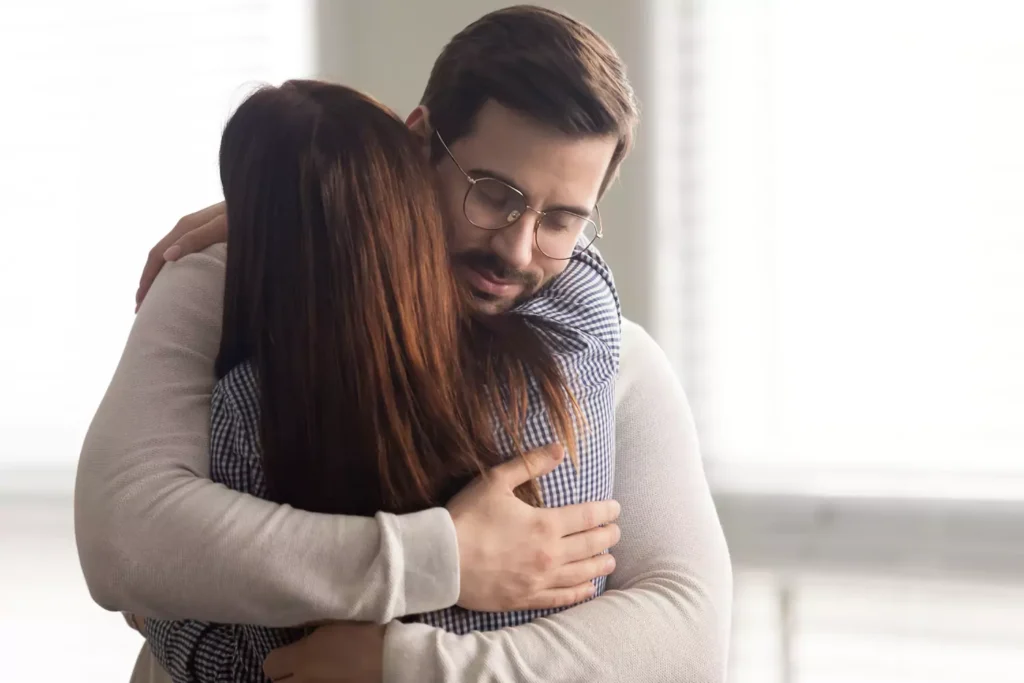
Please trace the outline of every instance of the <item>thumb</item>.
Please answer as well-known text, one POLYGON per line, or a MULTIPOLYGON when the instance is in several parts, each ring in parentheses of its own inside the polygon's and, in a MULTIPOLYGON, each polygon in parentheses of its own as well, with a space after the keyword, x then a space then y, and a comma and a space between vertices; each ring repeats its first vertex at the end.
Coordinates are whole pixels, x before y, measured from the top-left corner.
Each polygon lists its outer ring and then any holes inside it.
POLYGON ((278 648, 270 652, 265 659, 263 665, 263 669, 264 675, 272 681, 284 680, 291 677, 294 673, 295 669, 295 659, 294 654, 297 649, 301 648, 303 641, 299 641, 286 646, 278 648))
POLYGON ((495 467, 492 471, 509 489, 513 489, 531 480, 552 472, 565 459, 565 450, 560 443, 553 443, 531 451, 495 467))

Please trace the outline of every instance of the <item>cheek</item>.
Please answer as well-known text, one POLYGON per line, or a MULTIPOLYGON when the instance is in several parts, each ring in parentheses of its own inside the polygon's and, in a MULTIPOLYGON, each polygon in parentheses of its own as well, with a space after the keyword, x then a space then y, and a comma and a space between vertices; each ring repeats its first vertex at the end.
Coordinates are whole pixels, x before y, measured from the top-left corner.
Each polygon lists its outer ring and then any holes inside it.
POLYGON ((542 285, 548 282, 555 277, 563 272, 567 267, 570 261, 559 261, 544 258, 539 265, 542 273, 542 285))
POLYGON ((448 178, 442 178, 442 200, 447 238, 450 250, 455 253, 477 246, 473 241, 478 239, 477 232, 481 232, 466 219, 463 209, 465 189, 457 187, 450 183, 448 178))
POLYGON ((454 211, 449 207, 448 212, 447 227, 449 247, 454 254, 470 250, 486 249, 487 245, 488 233, 471 224, 461 210, 461 204, 457 204, 454 211))

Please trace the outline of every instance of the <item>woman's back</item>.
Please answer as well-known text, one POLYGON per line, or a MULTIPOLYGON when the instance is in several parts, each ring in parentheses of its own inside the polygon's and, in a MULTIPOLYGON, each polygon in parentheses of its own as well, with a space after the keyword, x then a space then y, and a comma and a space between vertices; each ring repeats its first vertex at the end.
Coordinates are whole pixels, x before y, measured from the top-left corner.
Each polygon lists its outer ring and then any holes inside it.
MULTIPOLYGON (((269 499, 318 512, 367 515, 382 508, 400 512, 430 506, 449 489, 496 459, 488 403, 482 391, 466 390, 487 380, 468 359, 469 333, 484 330, 473 322, 449 267, 440 207, 429 164, 403 122, 373 100, 347 87, 295 80, 277 88, 261 88, 242 104, 226 125, 219 159, 229 225, 223 335, 216 368, 220 378, 245 361, 254 365, 261 387, 260 443, 269 499)), ((509 361, 498 370, 515 372, 515 357, 509 361)))
MULTIPOLYGON (((581 254, 545 290, 512 313, 526 319, 543 337, 567 377, 571 377, 572 391, 587 424, 578 436, 578 466, 567 457, 559 467, 539 480, 544 505, 555 507, 611 498, 614 449, 614 380, 617 373, 620 335, 618 306, 609 268, 596 251, 581 254)), ((251 363, 242 363, 216 384, 212 398, 211 478, 231 488, 262 497, 267 497, 266 479, 260 457, 260 385, 251 363)), ((416 616, 417 620, 460 634, 475 630, 491 630, 523 623, 560 610, 539 610, 493 613, 476 612, 454 607, 416 616)), ((532 381, 529 402, 517 445, 509 434, 497 429, 496 437, 501 456, 506 459, 560 440, 551 425, 546 405, 532 381)), ((604 591, 605 577, 595 579, 595 596, 604 591)))

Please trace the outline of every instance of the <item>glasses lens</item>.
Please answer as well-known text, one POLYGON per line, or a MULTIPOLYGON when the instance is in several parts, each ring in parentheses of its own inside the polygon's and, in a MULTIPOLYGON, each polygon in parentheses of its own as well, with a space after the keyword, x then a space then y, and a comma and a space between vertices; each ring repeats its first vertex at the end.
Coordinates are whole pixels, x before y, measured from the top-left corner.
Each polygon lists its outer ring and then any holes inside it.
POLYGON ((517 221, 527 208, 524 196, 512 187, 498 180, 485 178, 475 181, 466 196, 464 208, 467 219, 476 226, 487 229, 500 229, 517 221))
POLYGON ((537 232, 538 247, 548 258, 568 259, 577 251, 582 251, 586 249, 596 240, 598 233, 597 225, 591 220, 565 211, 554 211, 545 214, 537 232))

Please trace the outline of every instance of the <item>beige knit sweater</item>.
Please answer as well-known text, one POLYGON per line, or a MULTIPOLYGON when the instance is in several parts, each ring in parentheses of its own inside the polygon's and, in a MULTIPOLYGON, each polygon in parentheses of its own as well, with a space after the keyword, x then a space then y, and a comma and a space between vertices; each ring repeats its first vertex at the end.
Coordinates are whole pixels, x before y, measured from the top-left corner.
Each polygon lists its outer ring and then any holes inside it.
MULTIPOLYGON (((102 607, 150 616, 278 626, 325 620, 389 621, 401 615, 444 608, 454 603, 459 591, 456 537, 449 515, 441 508, 404 516, 346 517, 308 513, 236 492, 208 480, 209 401, 221 324, 225 247, 220 245, 165 267, 139 312, 119 365, 85 440, 76 483, 75 519, 80 558, 90 592, 102 607)), ((703 472, 691 414, 679 384, 661 350, 641 328, 626 321, 616 400, 615 496, 622 504, 620 544, 613 550, 618 565, 603 596, 564 612, 516 628, 458 636, 420 624, 390 623, 385 640, 385 683, 462 682, 722 681, 724 677, 731 603, 731 574, 728 553, 703 472)), ((143 651, 136 676, 148 679, 146 655, 143 651)))

